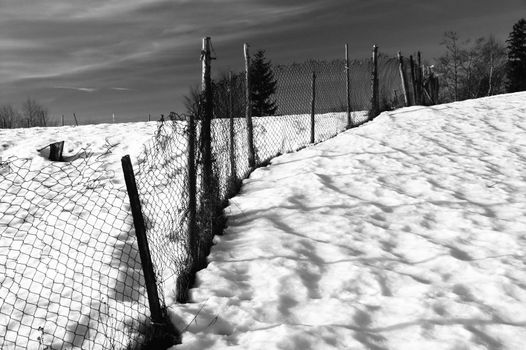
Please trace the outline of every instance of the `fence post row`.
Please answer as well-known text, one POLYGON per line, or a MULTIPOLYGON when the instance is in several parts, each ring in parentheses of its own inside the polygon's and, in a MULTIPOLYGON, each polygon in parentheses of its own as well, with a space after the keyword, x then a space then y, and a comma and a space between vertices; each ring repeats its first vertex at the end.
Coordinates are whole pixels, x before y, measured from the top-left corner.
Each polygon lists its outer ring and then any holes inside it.
POLYGON ((375 45, 373 45, 372 60, 372 89, 371 110, 371 114, 369 117, 369 119, 375 118, 379 113, 380 108, 379 105, 379 93, 378 88, 379 90, 378 73, 378 47, 375 45))
POLYGON ((152 322, 159 324, 163 323, 163 315, 159 300, 155 274, 154 275, 153 265, 150 254, 149 246, 146 235, 146 231, 139 197, 132 165, 129 155, 122 157, 121 162, 130 203, 137 240, 139 249, 140 257, 146 285, 152 322))
POLYGON ((403 58, 400 51, 398 52, 399 68, 402 88, 404 96, 404 102, 406 107, 410 105, 409 96, 409 94, 407 80, 404 63, 403 58))
POLYGON ((311 89, 312 87, 311 104, 311 122, 310 139, 310 143, 314 143, 315 141, 315 110, 316 90, 316 74, 314 70, 312 73, 311 89))
POLYGON ((248 163, 250 168, 253 169, 255 168, 255 154, 253 138, 253 125, 251 111, 252 113, 251 87, 250 74, 250 63, 249 46, 246 42, 244 45, 245 73, 246 84, 245 88, 246 96, 245 94, 246 102, 246 111, 245 111, 247 127, 248 156, 248 163))

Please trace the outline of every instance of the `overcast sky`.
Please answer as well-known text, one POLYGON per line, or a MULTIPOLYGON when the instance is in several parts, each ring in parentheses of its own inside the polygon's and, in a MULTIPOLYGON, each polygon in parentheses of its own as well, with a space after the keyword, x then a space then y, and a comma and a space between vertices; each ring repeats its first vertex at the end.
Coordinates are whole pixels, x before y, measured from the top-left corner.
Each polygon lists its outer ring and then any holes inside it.
POLYGON ((214 71, 227 69, 241 70, 243 66, 242 44, 249 41, 254 50, 263 48, 274 63, 286 63, 313 58, 337 58, 343 56, 343 44, 349 43, 351 57, 368 57, 373 43, 377 44, 382 52, 394 56, 398 50, 409 53, 419 50, 429 59, 439 56, 443 50, 439 44, 444 31, 455 30, 463 38, 474 38, 491 34, 505 41, 515 22, 526 15, 526 0, 221 0, 0 0, 0 102, 18 105, 29 95, 47 106, 53 116, 70 118, 74 111, 82 121, 110 121, 113 112, 119 121, 145 120, 149 113, 155 118, 170 111, 182 111, 182 97, 191 86, 199 84, 201 37, 211 36, 217 59, 213 64, 214 71))

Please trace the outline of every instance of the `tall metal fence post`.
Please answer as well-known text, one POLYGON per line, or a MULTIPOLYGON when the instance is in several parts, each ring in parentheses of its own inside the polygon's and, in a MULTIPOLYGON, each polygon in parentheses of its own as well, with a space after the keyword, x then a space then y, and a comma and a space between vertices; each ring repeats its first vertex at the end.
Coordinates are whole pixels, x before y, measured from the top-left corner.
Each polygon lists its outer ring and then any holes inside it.
POLYGON ((401 84, 403 92, 404 98, 404 103, 406 107, 410 105, 409 94, 407 80, 404 63, 403 58, 400 51, 398 52, 399 68, 401 80, 401 84))
POLYGON ((256 165, 255 162, 255 153, 253 136, 253 132, 252 109, 250 75, 250 63, 249 46, 246 42, 244 45, 245 73, 245 77, 246 81, 245 88, 246 109, 245 113, 247 126, 247 132, 248 154, 248 161, 250 169, 254 169, 256 165))
POLYGON ((375 45, 373 45, 372 60, 372 76, 371 80, 372 84, 371 112, 369 118, 370 120, 376 117, 379 113, 380 108, 379 103, 379 97, 378 66, 378 47, 375 45))
POLYGON ((353 126, 353 122, 351 116, 351 109, 350 88, 350 74, 349 57, 348 46, 349 45, 345 44, 345 61, 346 83, 346 92, 347 114, 347 128, 352 128, 353 126))
POLYGON ((132 165, 129 155, 122 157, 121 162, 130 203, 139 250, 145 281, 152 321, 156 323, 163 323, 163 314, 159 299, 155 275, 151 258, 141 206, 132 165))
POLYGON ((316 91, 316 73, 314 70, 312 73, 311 89, 312 87, 311 102, 311 122, 310 139, 310 143, 314 143, 315 141, 315 111, 316 91))
POLYGON ((413 97, 413 103, 414 105, 418 104, 417 99, 417 88, 416 81, 415 66, 415 62, 413 56, 414 55, 410 55, 410 67, 411 77, 413 97))

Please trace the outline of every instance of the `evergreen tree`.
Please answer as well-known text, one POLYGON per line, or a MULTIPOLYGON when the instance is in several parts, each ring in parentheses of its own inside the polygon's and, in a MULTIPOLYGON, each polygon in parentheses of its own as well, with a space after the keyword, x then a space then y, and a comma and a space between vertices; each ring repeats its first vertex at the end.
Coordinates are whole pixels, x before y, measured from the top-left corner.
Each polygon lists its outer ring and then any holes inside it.
POLYGON ((252 115, 261 117, 264 116, 274 115, 276 113, 277 109, 276 101, 271 99, 276 90, 277 82, 274 77, 271 62, 265 58, 264 50, 259 50, 252 60, 249 73, 250 75, 250 91, 252 103, 252 115))
POLYGON ((520 19, 513 27, 513 31, 511 32, 507 41, 508 45, 508 53, 507 76, 508 80, 507 85, 507 92, 514 92, 526 90, 526 19, 520 19))

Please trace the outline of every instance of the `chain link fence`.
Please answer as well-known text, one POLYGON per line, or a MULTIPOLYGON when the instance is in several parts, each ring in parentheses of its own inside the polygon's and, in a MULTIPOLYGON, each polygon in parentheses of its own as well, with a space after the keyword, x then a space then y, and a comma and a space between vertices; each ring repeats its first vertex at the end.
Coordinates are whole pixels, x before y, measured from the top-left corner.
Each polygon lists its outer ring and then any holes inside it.
POLYGON ((182 272, 186 265, 189 258, 186 239, 187 215, 187 209, 186 200, 188 196, 187 169, 188 165, 187 148, 187 123, 183 120, 164 120, 159 123, 154 137, 144 145, 143 151, 137 156, 137 164, 134 169, 138 192, 141 200, 142 211, 158 289, 162 307, 166 307, 166 299, 175 297, 176 279, 182 272))
MULTIPOLYGON (((0 164, 0 302, 0 349, 139 349, 150 340, 152 329, 151 298, 148 294, 136 236, 137 227, 132 215, 127 191, 109 148, 104 154, 95 155, 86 150, 72 161, 52 163, 32 171, 31 161, 12 158, 0 164)), ((247 117, 247 81, 245 73, 218 74, 211 81, 212 94, 196 94, 188 115, 171 114, 170 119, 160 121, 156 132, 133 161, 134 176, 140 201, 140 214, 143 218, 160 306, 165 311, 172 302, 189 300, 188 290, 198 269, 204 268, 214 235, 220 234, 224 223, 222 209, 255 167, 265 164, 277 155, 297 150, 310 144, 326 140, 349 128, 358 126, 369 120, 372 89, 370 60, 354 60, 311 61, 305 63, 273 66, 275 93, 270 97, 275 106, 272 113, 247 117), (250 159, 253 146, 255 163, 252 167, 250 159), (254 137, 250 146, 250 132, 254 137)), ((380 56, 379 63, 380 99, 392 109, 404 103, 398 98, 401 83, 397 59, 380 56)))
POLYGON ((133 348, 132 344, 140 342, 142 324, 148 321, 149 313, 146 303, 143 279, 129 212, 125 190, 113 170, 108 169, 108 153, 96 156, 85 151, 73 162, 53 163, 34 171, 30 160, 11 158, 0 165, 0 315, 0 349, 68 349, 73 348, 92 349, 133 348))

